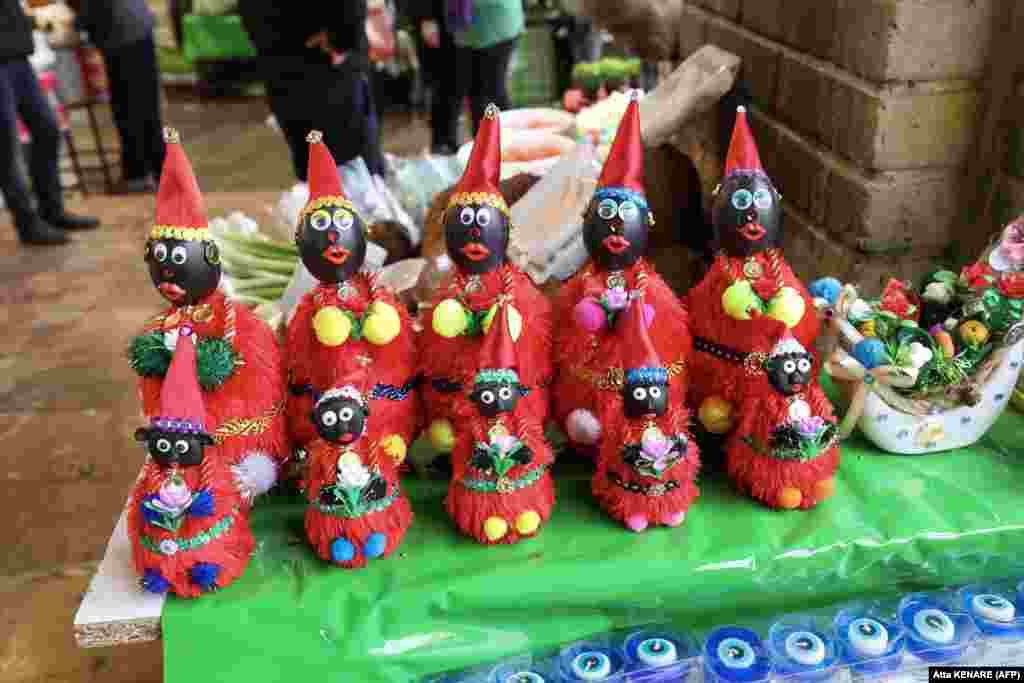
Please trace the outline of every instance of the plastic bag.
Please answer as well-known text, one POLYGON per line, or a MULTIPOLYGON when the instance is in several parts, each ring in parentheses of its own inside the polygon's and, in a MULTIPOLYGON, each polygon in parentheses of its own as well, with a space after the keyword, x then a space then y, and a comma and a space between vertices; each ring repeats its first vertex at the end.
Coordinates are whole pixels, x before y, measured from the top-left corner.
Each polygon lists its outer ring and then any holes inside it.
POLYGON ((361 156, 338 167, 344 192, 368 225, 381 222, 388 221, 399 224, 407 237, 414 246, 420 243, 421 231, 388 188, 386 183, 380 176, 372 175, 361 156))
POLYGON ((413 244, 419 244, 425 224, 426 218, 435 195, 448 189, 459 179, 463 170, 462 165, 455 156, 436 156, 431 155, 418 158, 388 158, 393 170, 384 180, 384 184, 399 205, 403 207, 415 229, 416 239, 413 244))

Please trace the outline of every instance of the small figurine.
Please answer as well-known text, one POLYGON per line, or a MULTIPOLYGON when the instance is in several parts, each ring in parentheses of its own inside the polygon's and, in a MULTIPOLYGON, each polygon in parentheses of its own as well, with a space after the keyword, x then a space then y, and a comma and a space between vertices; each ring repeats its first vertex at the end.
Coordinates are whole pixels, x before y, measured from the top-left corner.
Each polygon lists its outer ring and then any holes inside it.
POLYGON ((752 350, 748 331, 752 318, 763 317, 782 321, 804 348, 813 348, 819 327, 817 312, 811 296, 786 263, 780 250, 782 209, 781 197, 762 168, 757 149, 748 125, 745 108, 739 107, 723 180, 715 195, 713 209, 715 239, 720 252, 703 280, 689 292, 686 302, 689 311, 701 311, 690 320, 695 352, 691 361, 689 390, 691 405, 700 408, 699 418, 709 432, 723 435, 729 431, 736 417, 735 412, 747 375, 744 360, 752 350))
POLYGON ((293 442, 301 448, 318 437, 308 416, 318 396, 345 378, 368 367, 376 381, 366 398, 373 407, 374 418, 369 440, 380 444, 397 463, 402 462, 419 426, 419 408, 416 374, 416 337, 408 311, 388 288, 378 285, 376 275, 361 271, 366 256, 366 226, 351 202, 344 196, 336 165, 318 130, 310 133, 309 173, 310 200, 301 214, 295 237, 304 265, 320 284, 302 298, 288 327, 285 355, 289 379, 288 422, 293 442))
MULTIPOLYGON (((555 308, 560 325, 556 337, 556 361, 559 371, 553 391, 554 413, 576 449, 596 451, 602 428, 597 416, 618 390, 613 380, 624 369, 616 367, 623 336, 615 332, 631 298, 642 293, 645 303, 645 319, 655 351, 666 363, 670 377, 681 376, 692 350, 687 313, 678 298, 645 259, 649 227, 655 221, 644 196, 644 150, 641 142, 638 101, 635 94, 625 113, 592 200, 584 216, 583 235, 591 260, 561 288, 555 308)), ((672 404, 681 404, 686 398, 685 382, 671 382, 672 404)))
POLYGON ((738 425, 726 443, 726 463, 729 476, 741 490, 771 507, 784 509, 811 508, 831 496, 835 487, 833 477, 840 463, 839 433, 830 403, 815 380, 814 359, 778 320, 762 319, 751 323, 759 332, 752 332, 750 340, 769 349, 770 353, 756 352, 748 356, 744 366, 750 371, 743 386, 738 425))
POLYGON ((143 334, 133 339, 129 351, 131 366, 140 377, 139 383, 145 416, 160 415, 162 385, 181 329, 187 325, 195 335, 198 373, 213 440, 217 443, 216 457, 224 458, 239 480, 247 500, 268 490, 276 481, 278 467, 292 456, 284 419, 285 391, 277 342, 270 328, 246 307, 229 301, 219 289, 221 270, 219 251, 207 229, 208 222, 200 191, 189 162, 173 129, 164 129, 167 153, 156 202, 156 221, 146 241, 145 259, 153 283, 172 307, 148 323, 143 334))
POLYGON ((551 304, 520 268, 508 262, 506 253, 511 227, 509 209, 499 189, 501 155, 499 110, 492 103, 486 110, 465 172, 450 199, 444 220, 447 251, 456 268, 441 284, 427 312, 422 338, 421 365, 424 377, 423 398, 430 419, 430 438, 437 451, 450 452, 453 441, 452 422, 453 406, 460 401, 462 379, 475 377, 482 337, 490 328, 501 302, 507 303, 511 334, 517 350, 519 380, 529 391, 523 406, 542 425, 548 416, 548 392, 553 373, 551 353, 552 321, 551 304))
POLYGON ((459 530, 484 544, 513 543, 536 534, 549 517, 555 501, 554 485, 548 468, 553 461, 552 451, 544 438, 542 422, 528 408, 524 399, 530 390, 520 382, 516 347, 510 332, 510 305, 501 304, 480 351, 481 360, 467 401, 457 410, 454 445, 452 454, 453 476, 446 501, 446 508, 459 530))
POLYGON ((620 356, 625 373, 618 396, 608 402, 602 417, 606 430, 592 483, 592 491, 602 508, 613 518, 634 532, 642 532, 651 525, 679 526, 683 523, 690 505, 700 493, 694 481, 700 464, 698 447, 688 432, 689 414, 682 399, 672 391, 670 374, 657 355, 643 320, 644 306, 642 298, 637 297, 631 302, 620 327, 620 356))
POLYGON ((396 463, 381 444, 367 440, 373 407, 363 391, 353 384, 326 390, 317 401, 310 416, 319 437, 308 445, 309 466, 306 473, 305 490, 309 503, 305 516, 306 534, 317 555, 325 560, 346 568, 363 568, 369 560, 387 557, 398 547, 412 522, 413 514, 408 500, 400 490, 396 463))
POLYGON ((128 514, 128 531, 133 543, 133 560, 144 590, 162 594, 170 591, 182 597, 194 597, 228 585, 243 573, 255 546, 242 496, 227 461, 216 453, 215 442, 206 427, 206 416, 198 380, 195 336, 188 325, 181 325, 174 354, 161 388, 161 407, 151 419, 151 427, 136 430, 135 439, 146 445, 148 456, 141 476, 134 489, 128 514))

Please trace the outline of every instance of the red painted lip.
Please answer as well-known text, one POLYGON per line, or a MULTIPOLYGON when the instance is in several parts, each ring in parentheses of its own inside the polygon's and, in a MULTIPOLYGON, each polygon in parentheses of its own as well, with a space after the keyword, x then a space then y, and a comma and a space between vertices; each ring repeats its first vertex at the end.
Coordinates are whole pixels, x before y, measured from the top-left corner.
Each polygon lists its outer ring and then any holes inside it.
POLYGON ((186 296, 186 292, 183 288, 173 283, 165 282, 158 285, 158 289, 164 298, 172 302, 177 302, 186 296))
POLYGON ((491 253, 490 249, 479 243, 473 242, 464 246, 461 251, 466 257, 473 261, 481 261, 489 257, 491 253))
POLYGON ((758 223, 746 223, 740 230, 741 235, 746 239, 750 241, 757 241, 763 238, 768 231, 763 226, 758 223))
POLYGON ((333 245, 325 249, 322 254, 325 259, 335 265, 341 265, 348 259, 351 253, 350 251, 341 246, 333 245))
POLYGON ((610 235, 603 240, 602 243, 608 251, 614 254, 620 254, 630 247, 631 243, 625 238, 619 235, 610 235))
POLYGON ((805 385, 801 383, 799 383, 791 385, 793 389, 797 392, 800 392, 804 390, 805 386, 805 385))
POLYGON ((345 443, 349 443, 355 440, 356 436, 350 433, 346 433, 341 435, 340 440, 345 443))

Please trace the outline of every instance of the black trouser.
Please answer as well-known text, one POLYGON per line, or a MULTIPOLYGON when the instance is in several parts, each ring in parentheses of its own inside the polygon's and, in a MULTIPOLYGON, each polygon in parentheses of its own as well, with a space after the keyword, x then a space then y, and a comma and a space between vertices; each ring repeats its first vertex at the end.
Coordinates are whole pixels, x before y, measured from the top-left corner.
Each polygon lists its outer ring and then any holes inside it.
POLYGON ((362 71, 345 67, 334 68, 310 64, 304 71, 276 70, 268 74, 267 83, 269 105, 282 130, 290 148, 296 177, 303 181, 307 179, 308 156, 308 143, 305 138, 312 129, 324 132, 324 140, 339 166, 361 155, 372 173, 382 173, 383 167, 378 121, 368 79, 362 71))
POLYGON ((519 38, 514 38, 487 48, 479 49, 459 47, 455 50, 455 81, 453 85, 453 102, 461 107, 461 103, 468 94, 472 114, 474 135, 478 129, 487 105, 493 102, 501 109, 508 109, 509 99, 507 92, 507 80, 509 63, 519 38))
POLYGON ((153 36, 151 32, 146 38, 120 47, 103 50, 110 86, 112 113, 120 136, 122 171, 125 180, 140 180, 148 174, 159 179, 165 153, 160 112, 161 89, 153 36))
POLYGON ((55 116, 27 58, 0 62, 0 191, 12 213, 18 232, 30 229, 36 217, 28 186, 16 162, 22 153, 16 123, 18 115, 29 130, 32 140, 29 168, 33 189, 38 200, 38 211, 45 216, 55 216, 64 212, 58 169, 60 134, 55 116))
POLYGON ((462 98, 456 98, 454 84, 456 49, 453 35, 446 27, 442 4, 442 12, 433 18, 437 23, 440 36, 439 48, 426 47, 418 27, 416 26, 418 54, 425 84, 430 88, 431 94, 430 113, 431 141, 433 149, 444 146, 454 149, 459 146, 458 126, 465 92, 462 98))

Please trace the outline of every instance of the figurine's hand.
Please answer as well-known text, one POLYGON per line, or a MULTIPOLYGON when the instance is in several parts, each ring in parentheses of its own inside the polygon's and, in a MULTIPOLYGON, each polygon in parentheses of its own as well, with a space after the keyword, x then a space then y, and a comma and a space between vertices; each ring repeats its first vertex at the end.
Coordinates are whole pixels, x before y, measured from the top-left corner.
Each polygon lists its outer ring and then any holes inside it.
POLYGON ((201 490, 195 497, 188 510, 189 514, 195 517, 204 517, 212 515, 214 511, 214 500, 212 494, 206 490, 201 490))

